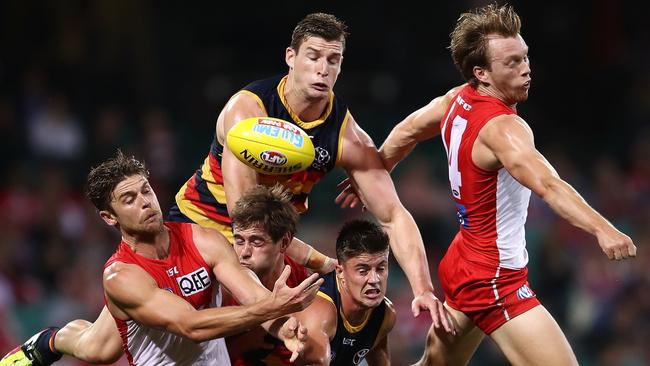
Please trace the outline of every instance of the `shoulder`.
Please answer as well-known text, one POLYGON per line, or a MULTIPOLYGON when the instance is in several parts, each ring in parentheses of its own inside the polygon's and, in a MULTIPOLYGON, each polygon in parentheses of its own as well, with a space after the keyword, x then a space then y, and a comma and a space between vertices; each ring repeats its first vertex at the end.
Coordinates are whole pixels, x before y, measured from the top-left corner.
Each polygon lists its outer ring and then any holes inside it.
POLYGON ((191 224, 192 237, 195 245, 198 251, 203 257, 208 265, 213 266, 221 256, 224 250, 232 250, 231 245, 224 235, 214 229, 202 227, 196 224, 191 224))
POLYGON ((486 142, 495 141, 493 142, 506 141, 514 137, 527 138, 533 138, 533 131, 524 119, 515 114, 502 114, 489 119, 479 133, 479 138, 486 142))
POLYGON ((323 297, 319 291, 318 295, 312 304, 304 310, 297 314, 298 319, 311 331, 319 329, 326 333, 331 340, 336 333, 337 321, 337 311, 336 307, 329 297, 323 297))
POLYGON ((119 298, 123 298, 122 294, 129 296, 129 294, 134 291, 129 291, 129 289, 134 289, 142 285, 146 286, 151 285, 156 286, 155 281, 143 268, 135 264, 131 264, 117 261, 106 267, 103 273, 103 285, 105 290, 108 295, 115 295, 119 298))

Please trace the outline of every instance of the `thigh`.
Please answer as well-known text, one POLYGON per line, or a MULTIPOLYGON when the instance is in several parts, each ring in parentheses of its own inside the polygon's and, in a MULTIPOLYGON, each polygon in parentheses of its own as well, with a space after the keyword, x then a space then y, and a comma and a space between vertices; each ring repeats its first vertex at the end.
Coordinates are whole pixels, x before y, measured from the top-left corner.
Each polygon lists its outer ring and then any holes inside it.
POLYGON ((90 363, 110 363, 116 361, 123 354, 122 345, 122 341, 114 319, 105 306, 94 324, 84 320, 76 320, 72 321, 58 331, 55 337, 55 348, 61 352, 90 363))
POLYGON ((423 357, 417 364, 418 366, 439 365, 466 365, 476 350, 481 341, 485 335, 464 313, 450 307, 445 302, 445 306, 449 313, 457 333, 456 335, 452 335, 444 331, 443 328, 435 328, 432 324, 429 330, 427 337, 425 349, 423 357))
POLYGON ((510 362, 514 365, 578 365, 577 360, 565 336, 554 319, 541 304, 507 321, 489 336, 494 340, 510 362))

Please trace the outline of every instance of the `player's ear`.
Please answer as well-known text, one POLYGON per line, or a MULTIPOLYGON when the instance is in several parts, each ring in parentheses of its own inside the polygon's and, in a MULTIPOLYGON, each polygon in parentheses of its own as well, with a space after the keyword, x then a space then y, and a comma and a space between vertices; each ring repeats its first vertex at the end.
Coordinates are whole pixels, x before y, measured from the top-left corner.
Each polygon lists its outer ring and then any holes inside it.
POLYGON ((482 83, 489 84, 489 77, 487 73, 488 69, 478 66, 474 66, 472 72, 473 70, 473 74, 477 79, 478 81, 482 83))
POLYGON ((107 210, 102 210, 98 212, 103 221, 107 223, 110 226, 116 226, 118 223, 115 215, 109 211, 107 210))
POLYGON ((290 244, 293 238, 293 236, 289 233, 285 233, 282 238, 280 243, 281 247, 280 249, 281 253, 285 253, 287 248, 290 244))
POLYGON ((296 52, 292 47, 287 47, 285 53, 285 60, 290 69, 293 69, 294 67, 296 52))

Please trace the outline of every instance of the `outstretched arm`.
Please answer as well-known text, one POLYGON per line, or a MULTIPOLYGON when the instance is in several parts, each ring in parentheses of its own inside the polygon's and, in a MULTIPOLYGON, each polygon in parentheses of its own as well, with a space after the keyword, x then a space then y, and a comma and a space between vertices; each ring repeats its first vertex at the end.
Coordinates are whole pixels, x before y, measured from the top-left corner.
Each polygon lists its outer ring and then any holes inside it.
MULTIPOLYGON (((379 150, 379 154, 386 170, 391 172, 397 164, 405 158, 415 147, 417 143, 434 137, 440 134, 440 124, 450 104, 463 86, 462 85, 452 89, 442 96, 436 98, 426 105, 412 113, 394 127, 389 135, 379 150)), ((334 202, 344 208, 355 208, 360 202, 358 195, 350 184, 349 179, 346 179, 337 186, 339 193, 334 202)))
POLYGON ((371 139, 350 117, 343 139, 343 154, 341 162, 362 202, 377 219, 389 236, 391 248, 399 264, 406 274, 411 286, 414 296, 412 310, 414 315, 418 316, 421 310, 429 310, 434 324, 437 328, 441 325, 449 332, 453 331, 442 303, 435 297, 424 246, 419 230, 413 218, 400 202, 391 179, 383 164, 371 139))
POLYGON ((440 124, 450 104, 463 86, 459 86, 452 89, 445 94, 434 99, 428 104, 412 113, 395 126, 379 150, 384 165, 389 172, 413 150, 417 143, 434 137, 440 134, 440 124))
POLYGON ((514 115, 498 116, 484 126, 479 135, 474 148, 473 158, 477 164, 489 167, 495 164, 501 164, 518 181, 541 197, 554 211, 573 225, 582 229, 597 237, 599 245, 608 258, 617 260, 636 256, 636 247, 628 236, 620 232, 608 221, 589 205, 573 187, 559 177, 556 171, 540 152, 535 148, 532 130, 523 119, 514 115))

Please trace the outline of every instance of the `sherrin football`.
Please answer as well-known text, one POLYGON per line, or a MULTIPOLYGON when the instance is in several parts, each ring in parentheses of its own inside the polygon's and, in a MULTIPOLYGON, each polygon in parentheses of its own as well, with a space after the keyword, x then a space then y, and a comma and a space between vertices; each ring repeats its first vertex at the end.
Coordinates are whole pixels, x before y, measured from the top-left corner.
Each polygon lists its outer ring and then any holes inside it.
POLYGON ((226 143, 231 152, 241 161, 248 166, 263 174, 276 175, 290 174, 301 171, 309 167, 314 160, 315 152, 313 144, 306 132, 297 126, 281 119, 266 117, 254 117, 242 120, 235 124, 227 133, 226 143))

